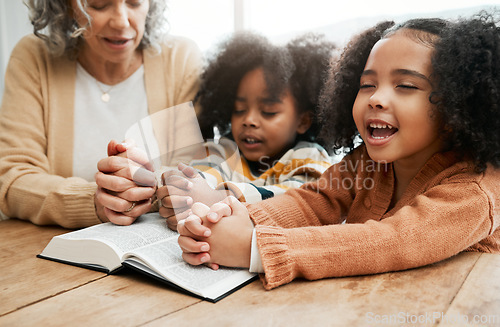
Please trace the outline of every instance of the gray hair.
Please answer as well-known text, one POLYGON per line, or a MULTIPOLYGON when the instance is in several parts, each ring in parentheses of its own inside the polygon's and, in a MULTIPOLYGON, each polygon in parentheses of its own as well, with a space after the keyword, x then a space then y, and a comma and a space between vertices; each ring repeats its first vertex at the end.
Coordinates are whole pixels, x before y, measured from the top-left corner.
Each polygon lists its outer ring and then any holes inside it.
MULTIPOLYGON (((56 56, 66 55, 73 59, 77 56, 82 43, 81 35, 90 27, 91 22, 91 18, 86 12, 87 0, 76 0, 77 5, 87 18, 88 22, 85 26, 80 27, 74 19, 69 14, 71 9, 70 0, 24 0, 25 5, 29 8, 29 17, 32 23, 35 35, 45 41, 50 51, 56 56)), ((142 49, 152 46, 159 50, 159 43, 166 32, 167 24, 167 20, 165 16, 166 7, 166 0, 149 0, 149 10, 146 18, 145 31, 139 46, 142 49)))

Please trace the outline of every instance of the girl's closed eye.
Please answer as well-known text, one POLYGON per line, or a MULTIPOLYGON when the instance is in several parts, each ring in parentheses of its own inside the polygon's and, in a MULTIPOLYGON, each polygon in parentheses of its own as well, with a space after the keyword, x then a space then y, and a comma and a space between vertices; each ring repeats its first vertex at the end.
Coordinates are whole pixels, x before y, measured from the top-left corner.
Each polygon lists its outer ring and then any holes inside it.
POLYGON ((420 89, 417 85, 408 83, 402 83, 400 84, 399 84, 395 87, 397 88, 405 90, 416 90, 420 89))
POLYGON ((360 89, 364 89, 373 88, 375 87, 375 85, 367 83, 362 84, 360 85, 360 89))
POLYGON ((404 81, 406 82, 401 81, 396 83, 396 88, 402 90, 420 90, 421 88, 421 86, 416 83, 409 81, 404 81))

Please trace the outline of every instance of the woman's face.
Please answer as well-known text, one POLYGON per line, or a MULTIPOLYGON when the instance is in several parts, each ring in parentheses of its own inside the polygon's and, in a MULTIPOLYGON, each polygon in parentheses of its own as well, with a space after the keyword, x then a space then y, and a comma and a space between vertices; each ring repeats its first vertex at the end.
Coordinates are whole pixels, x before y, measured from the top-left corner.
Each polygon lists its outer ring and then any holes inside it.
MULTIPOLYGON (((88 0, 86 11, 91 18, 90 26, 83 35, 85 42, 82 51, 86 55, 98 60, 115 63, 119 63, 133 58, 135 51, 138 47, 144 34, 147 14, 149 9, 149 0, 88 0)), ((74 13, 74 17, 80 26, 84 26, 88 23, 85 15, 81 12, 77 5, 76 0, 72 0, 72 8, 74 13)))

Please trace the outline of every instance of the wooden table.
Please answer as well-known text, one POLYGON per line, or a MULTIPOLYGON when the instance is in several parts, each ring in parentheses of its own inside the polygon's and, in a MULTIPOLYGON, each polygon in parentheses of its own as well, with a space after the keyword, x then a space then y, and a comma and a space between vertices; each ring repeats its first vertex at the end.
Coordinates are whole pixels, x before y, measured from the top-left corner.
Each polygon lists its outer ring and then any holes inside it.
POLYGON ((417 269, 377 275, 309 281, 299 280, 270 291, 265 291, 258 280, 215 304, 203 301, 181 293, 133 272, 112 275, 36 258, 52 237, 68 231, 58 227, 41 227, 22 221, 12 219, 0 222, 0 326, 289 326, 500 326, 500 254, 465 253, 436 264, 417 269))

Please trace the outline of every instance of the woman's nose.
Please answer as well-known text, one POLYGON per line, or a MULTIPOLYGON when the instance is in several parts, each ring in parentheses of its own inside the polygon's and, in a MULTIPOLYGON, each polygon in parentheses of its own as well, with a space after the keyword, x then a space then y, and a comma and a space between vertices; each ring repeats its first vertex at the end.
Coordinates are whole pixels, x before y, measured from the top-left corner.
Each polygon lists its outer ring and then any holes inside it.
POLYGON ((128 27, 130 25, 128 15, 128 11, 125 3, 122 4, 119 4, 113 11, 112 18, 111 16, 110 22, 110 26, 117 29, 120 29, 128 27))

